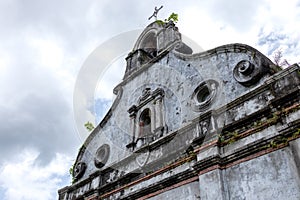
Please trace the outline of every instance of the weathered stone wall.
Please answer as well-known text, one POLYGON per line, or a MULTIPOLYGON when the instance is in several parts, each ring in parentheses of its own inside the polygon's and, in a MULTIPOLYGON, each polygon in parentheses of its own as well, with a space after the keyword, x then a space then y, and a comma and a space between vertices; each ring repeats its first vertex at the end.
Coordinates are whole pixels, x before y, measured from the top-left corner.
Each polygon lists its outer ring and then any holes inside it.
MULTIPOLYGON (((299 188, 299 147, 300 123, 299 82, 299 66, 295 65, 268 78, 262 85, 221 107, 212 111, 204 113, 187 123, 176 131, 171 131, 161 138, 139 149, 139 153, 132 153, 127 151, 128 156, 124 159, 110 165, 112 168, 105 168, 101 170, 87 171, 90 175, 70 187, 65 188, 61 190, 60 199, 77 199, 83 196, 87 197, 93 195, 99 196, 103 199, 132 199, 169 195, 173 189, 181 187, 185 190, 191 190, 189 183, 199 181, 200 199, 235 199, 255 197, 265 199, 272 196, 283 197, 287 196, 291 198, 297 199, 300 193, 299 188), (204 121, 207 125, 204 132, 204 121), (132 170, 138 174, 131 174, 132 170), (243 110, 248 110, 243 114, 243 110)), ((110 142, 99 139, 89 142, 95 146, 110 142)), ((81 159, 88 158, 87 149, 81 159)), ((89 162, 93 162, 91 153, 89 162)))
MULTIPOLYGON (((204 174, 199 177, 201 199, 206 200, 216 199, 223 200, 248 199, 264 200, 269 199, 288 199, 295 200, 300 199, 300 185, 299 168, 297 168, 295 161, 294 156, 290 147, 285 148, 257 158, 231 167, 223 170, 218 169, 204 174)), ((300 143, 299 139, 294 143, 300 143)))
POLYGON ((199 182, 194 182, 181 186, 177 187, 173 189, 149 198, 149 200, 158 200, 171 199, 175 199, 194 200, 198 200, 200 199, 199 186, 199 182))
MULTIPOLYGON (((121 90, 118 103, 115 106, 109 119, 104 127, 100 129, 98 133, 94 133, 93 137, 86 145, 86 153, 82 156, 82 161, 86 163, 93 163, 95 153, 102 144, 108 144, 114 149, 110 153, 109 159, 106 165, 107 166, 120 161, 131 154, 125 146, 131 142, 132 136, 132 131, 129 114, 126 112, 132 105, 136 104, 144 89, 149 87, 152 91, 158 88, 162 88, 165 93, 163 100, 163 106, 165 122, 167 126, 168 132, 174 131, 189 123, 195 118, 210 109, 218 109, 244 94, 260 83, 257 83, 249 88, 243 86, 236 81, 233 74, 234 69, 239 62, 243 60, 251 61, 253 59, 252 54, 256 53, 256 59, 264 60, 265 58, 261 56, 248 46, 240 45, 228 45, 226 52, 223 47, 215 49, 215 51, 209 55, 203 54, 198 54, 190 56, 171 52, 162 58, 156 63, 144 67, 138 76, 128 77, 121 86, 116 87, 121 90), (210 103, 201 110, 197 110, 192 104, 196 104, 193 95, 198 86, 209 82, 216 83, 214 95, 210 103)), ((255 99, 258 103, 249 102, 250 106, 241 107, 242 110, 234 111, 242 117, 249 115, 265 106, 264 100, 255 99)), ((87 177, 98 169, 93 164, 89 164, 83 178, 87 177)), ((262 83, 269 75, 265 73, 265 77, 260 80, 262 83)), ((270 98, 267 93, 264 98, 270 98)))
POLYGON ((176 48, 180 42, 180 35, 177 28, 171 24, 161 27, 154 24, 145 29, 127 60, 127 67, 124 79, 114 90, 117 97, 112 107, 103 120, 90 135, 81 149, 76 160, 74 173, 75 183, 59 191, 59 199, 68 200, 82 199, 86 200, 105 199, 218 199, 226 200, 239 199, 300 199, 299 173, 300 161, 300 68, 297 64, 279 72, 269 59, 253 48, 242 44, 227 45, 194 55, 185 47, 185 55, 176 48), (165 37, 155 50, 155 36, 165 37), (151 48, 143 48, 147 42, 151 42, 151 48))

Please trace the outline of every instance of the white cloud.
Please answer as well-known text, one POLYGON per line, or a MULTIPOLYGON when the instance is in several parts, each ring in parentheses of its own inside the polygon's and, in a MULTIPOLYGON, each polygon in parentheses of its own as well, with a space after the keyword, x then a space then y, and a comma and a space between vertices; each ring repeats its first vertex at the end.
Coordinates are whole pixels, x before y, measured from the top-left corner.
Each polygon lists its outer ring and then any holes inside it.
POLYGON ((53 75, 53 77, 57 78, 60 83, 61 88, 64 88, 64 91, 69 91, 70 96, 75 82, 75 75, 71 72, 70 68, 76 68, 76 65, 81 65, 78 63, 74 63, 80 61, 73 55, 68 55, 68 51, 66 53, 62 42, 56 38, 48 37, 44 38, 37 35, 33 36, 27 37, 27 43, 35 54, 35 65, 45 69, 49 72, 48 73, 53 75))
POLYGON ((44 166, 40 166, 36 163, 38 155, 39 155, 37 151, 31 150, 26 149, 18 156, 12 162, 8 162, 4 163, 0 172, 0 186, 5 190, 4 196, 4 200, 52 200, 57 193, 58 188, 67 183, 63 182, 72 162, 71 158, 65 155, 57 153, 52 161, 48 165, 44 166))
POLYGON ((36 62, 42 65, 43 67, 52 68, 56 70, 61 68, 63 60, 64 52, 63 54, 63 49, 59 46, 55 40, 39 38, 37 37, 31 37, 28 42, 33 48, 36 52, 36 57, 40 59, 36 62))
POLYGON ((125 57, 127 56, 121 56, 112 62, 101 76, 98 81, 97 86, 95 93, 95 98, 102 98, 109 99, 114 100, 113 89, 119 83, 120 83, 122 79, 125 72, 125 68, 126 64, 125 57))
POLYGON ((199 44, 202 48, 206 50, 214 48, 223 45, 233 43, 245 43, 250 45, 255 43, 255 37, 252 37, 256 34, 255 27, 248 27, 249 31, 241 34, 241 32, 234 25, 229 22, 224 22, 224 20, 216 19, 212 18, 212 13, 209 13, 204 9, 196 7, 187 7, 183 9, 181 16, 184 21, 180 24, 180 28, 181 32, 199 44))
POLYGON ((58 152, 69 153, 76 148, 76 134, 73 130, 73 125, 71 109, 72 101, 72 92, 74 81, 65 78, 69 76, 74 79, 76 78, 62 66, 62 51, 58 44, 49 37, 43 37, 43 35, 32 37, 29 36, 28 32, 24 31, 21 37, 14 40, 8 38, 0 48, 0 52, 5 52, 5 56, 4 63, 4 69, 1 68, 0 92, 1 96, 0 103, 0 120, 5 121, 0 128, 0 148, 3 153, 0 159, 0 163, 11 158, 17 152, 21 149, 29 147, 37 148, 41 155, 39 159, 46 163, 58 152), (60 61, 55 61, 57 57, 60 61))
MULTIPOLYGON (((64 156, 74 150, 75 155, 77 142, 74 138, 76 134, 71 111, 74 86, 77 74, 86 57, 103 42, 122 32, 145 27, 151 22, 146 19, 152 14, 154 6, 164 5, 158 16, 162 19, 166 18, 172 11, 179 14, 178 28, 183 34, 196 42, 205 49, 209 49, 229 43, 245 43, 253 46, 265 54, 281 48, 286 58, 292 63, 299 62, 300 52, 300 30, 299 26, 300 16, 299 1, 293 0, 287 2, 278 0, 248 1, 233 0, 221 1, 217 0, 196 2, 191 0, 181 1, 164 1, 142 2, 137 0, 128 2, 102 1, 49 1, 29 0, 25 2, 17 0, 11 1, 0 1, 0 26, 5 27, 0 33, 0 120, 7 122, 0 127, 0 148, 3 155, 0 159, 0 163, 6 161, 0 168, 0 194, 5 187, 6 199, 55 199, 58 187, 64 186, 69 183, 62 183, 71 163, 69 156, 64 156), (30 147, 37 151, 27 150, 18 156, 14 156, 17 152, 30 147), (44 165, 37 165, 40 159, 45 160, 44 165)), ((95 92, 95 98, 102 98, 103 110, 99 111, 102 117, 103 111, 108 105, 107 99, 113 99, 112 89, 122 76, 125 70, 125 65, 119 62, 112 62, 105 77, 99 80, 99 88, 95 92)), ((88 115, 83 114, 83 122, 90 120, 88 115)), ((114 49, 110 49, 100 55, 108 54, 114 49)), ((133 48, 133 44, 127 48, 133 48)))
POLYGON ((271 60, 274 52, 280 50, 283 52, 283 57, 288 60, 290 64, 294 63, 299 62, 300 52, 300 37, 298 33, 300 32, 300 28, 299 24, 300 18, 300 12, 299 5, 298 1, 294 0, 289 1, 289 3, 282 1, 277 1, 265 0, 268 2, 268 6, 261 8, 259 12, 256 17, 259 24, 260 29, 257 40, 257 44, 265 54, 271 57, 271 60))

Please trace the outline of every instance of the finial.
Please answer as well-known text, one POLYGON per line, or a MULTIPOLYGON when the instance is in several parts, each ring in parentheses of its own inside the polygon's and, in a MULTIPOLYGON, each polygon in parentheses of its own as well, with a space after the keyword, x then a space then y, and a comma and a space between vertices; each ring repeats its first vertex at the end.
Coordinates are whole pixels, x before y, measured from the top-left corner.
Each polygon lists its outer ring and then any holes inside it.
POLYGON ((163 8, 163 6, 161 6, 161 7, 157 9, 156 5, 155 8, 154 13, 147 19, 149 20, 153 17, 155 17, 155 20, 157 20, 157 15, 159 11, 159 10, 163 8))

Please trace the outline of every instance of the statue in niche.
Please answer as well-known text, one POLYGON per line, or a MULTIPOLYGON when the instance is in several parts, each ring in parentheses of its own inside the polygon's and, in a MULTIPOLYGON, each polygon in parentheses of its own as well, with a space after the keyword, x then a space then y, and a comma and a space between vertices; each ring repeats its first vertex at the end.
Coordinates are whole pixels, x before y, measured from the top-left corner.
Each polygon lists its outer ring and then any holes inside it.
POLYGON ((139 133, 138 140, 140 140, 140 145, 142 145, 148 142, 151 142, 152 140, 151 123, 151 112, 149 108, 147 108, 141 113, 139 121, 139 133))

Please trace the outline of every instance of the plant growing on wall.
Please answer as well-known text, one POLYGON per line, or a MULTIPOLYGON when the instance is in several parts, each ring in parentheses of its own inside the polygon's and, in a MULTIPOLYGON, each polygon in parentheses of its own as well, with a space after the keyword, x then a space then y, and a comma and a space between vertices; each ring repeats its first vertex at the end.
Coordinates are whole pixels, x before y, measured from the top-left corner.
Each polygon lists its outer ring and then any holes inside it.
POLYGON ((92 131, 95 127, 94 126, 91 122, 88 121, 88 122, 84 124, 84 125, 88 131, 92 131))
POLYGON ((163 21, 164 20, 156 20, 156 23, 160 25, 163 25, 168 23, 172 21, 172 22, 177 23, 178 21, 178 14, 177 14, 173 12, 172 12, 168 18, 163 21))
POLYGON ((75 163, 70 167, 69 172, 69 173, 71 177, 71 183, 73 184, 75 181, 74 172, 73 174, 74 170, 74 167, 75 163))

